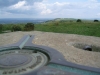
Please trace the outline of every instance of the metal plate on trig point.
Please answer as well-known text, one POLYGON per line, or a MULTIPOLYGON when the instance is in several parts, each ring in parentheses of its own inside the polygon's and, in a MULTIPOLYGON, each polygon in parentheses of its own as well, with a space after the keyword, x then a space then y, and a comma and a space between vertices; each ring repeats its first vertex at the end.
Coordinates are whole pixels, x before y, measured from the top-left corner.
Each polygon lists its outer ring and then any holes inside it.
POLYGON ((45 54, 44 54, 40 52, 34 53, 34 51, 32 50, 10 50, 8 51, 4 51, 0 52, 0 75, 15 75, 22 74, 37 70, 39 68, 45 65, 48 61, 48 59, 45 54))

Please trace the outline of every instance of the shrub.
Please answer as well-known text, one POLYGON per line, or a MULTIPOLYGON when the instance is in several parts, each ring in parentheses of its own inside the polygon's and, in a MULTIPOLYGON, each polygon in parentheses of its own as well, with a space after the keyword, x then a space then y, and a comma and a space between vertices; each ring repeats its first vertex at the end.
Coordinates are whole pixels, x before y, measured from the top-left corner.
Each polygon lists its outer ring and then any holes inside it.
POLYGON ((71 19, 70 22, 73 22, 71 19))
POLYGON ((11 29, 12 33, 14 31, 21 31, 21 27, 16 25, 13 25, 11 29))
POLYGON ((4 25, 0 24, 0 33, 3 29, 3 26, 4 25))
POLYGON ((55 22, 54 25, 57 26, 60 24, 57 22, 55 22))
POLYGON ((82 22, 81 19, 78 19, 77 22, 82 22))
POLYGON ((29 31, 34 30, 34 24, 32 23, 27 23, 24 28, 25 31, 29 31))
POLYGON ((100 22, 98 20, 94 20, 94 22, 100 22))

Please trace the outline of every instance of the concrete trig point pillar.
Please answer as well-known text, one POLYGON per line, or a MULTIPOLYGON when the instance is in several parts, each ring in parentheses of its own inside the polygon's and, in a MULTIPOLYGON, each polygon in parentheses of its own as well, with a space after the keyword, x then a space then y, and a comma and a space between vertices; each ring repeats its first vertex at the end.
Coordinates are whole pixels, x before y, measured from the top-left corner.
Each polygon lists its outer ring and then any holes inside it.
POLYGON ((61 53, 54 49, 46 46, 36 45, 32 43, 32 41, 34 37, 34 35, 27 35, 25 36, 18 42, 14 44, 9 45, 1 47, 0 48, 0 75, 100 75, 100 68, 96 68, 80 65, 76 64, 66 61, 64 57, 61 53))

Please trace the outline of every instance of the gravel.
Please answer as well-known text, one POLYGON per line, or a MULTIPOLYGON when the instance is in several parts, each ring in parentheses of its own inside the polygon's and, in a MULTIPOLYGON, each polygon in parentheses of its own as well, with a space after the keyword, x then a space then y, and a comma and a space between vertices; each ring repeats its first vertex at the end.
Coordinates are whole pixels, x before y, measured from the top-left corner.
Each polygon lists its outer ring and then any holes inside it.
POLYGON ((22 32, 18 31, 20 32, 12 32, 8 33, 0 34, 0 46, 2 46, 15 43, 21 39, 24 35, 35 35, 35 37, 33 41, 31 42, 38 45, 48 46, 53 48, 57 50, 62 53, 67 61, 82 65, 89 66, 93 67, 100 68, 100 52, 97 52, 87 51, 77 48, 76 48, 72 45, 76 43, 81 43, 85 44, 92 45, 100 47, 100 39, 99 37, 87 36, 72 34, 55 33, 49 32, 32 31, 28 32, 22 32))

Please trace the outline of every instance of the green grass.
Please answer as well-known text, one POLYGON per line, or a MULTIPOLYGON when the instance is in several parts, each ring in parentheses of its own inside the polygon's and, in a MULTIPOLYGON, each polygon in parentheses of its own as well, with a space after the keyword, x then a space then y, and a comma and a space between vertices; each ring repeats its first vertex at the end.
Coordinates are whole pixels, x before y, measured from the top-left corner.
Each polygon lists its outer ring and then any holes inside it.
MULTIPOLYGON (((58 21, 52 21, 48 22, 39 24, 35 24, 35 29, 33 30, 38 31, 51 32, 60 33, 75 34, 83 35, 94 36, 100 37, 100 22, 94 22, 88 21, 79 23, 75 22, 71 22, 65 21, 64 22, 58 21)), ((11 30, 11 27, 16 24, 4 24, 6 25, 3 25, 3 31, 10 30, 11 30)), ((26 24, 17 24, 19 26, 22 28, 22 32, 23 30, 23 29, 25 25, 26 24)))
POLYGON ((100 22, 96 23, 92 22, 81 23, 71 22, 73 23, 69 22, 65 22, 61 23, 58 23, 58 25, 55 25, 55 23, 49 23, 38 25, 40 24, 36 25, 35 26, 35 30, 40 31, 51 32, 62 33, 73 34, 86 35, 92 36, 96 36, 100 37, 100 22))

